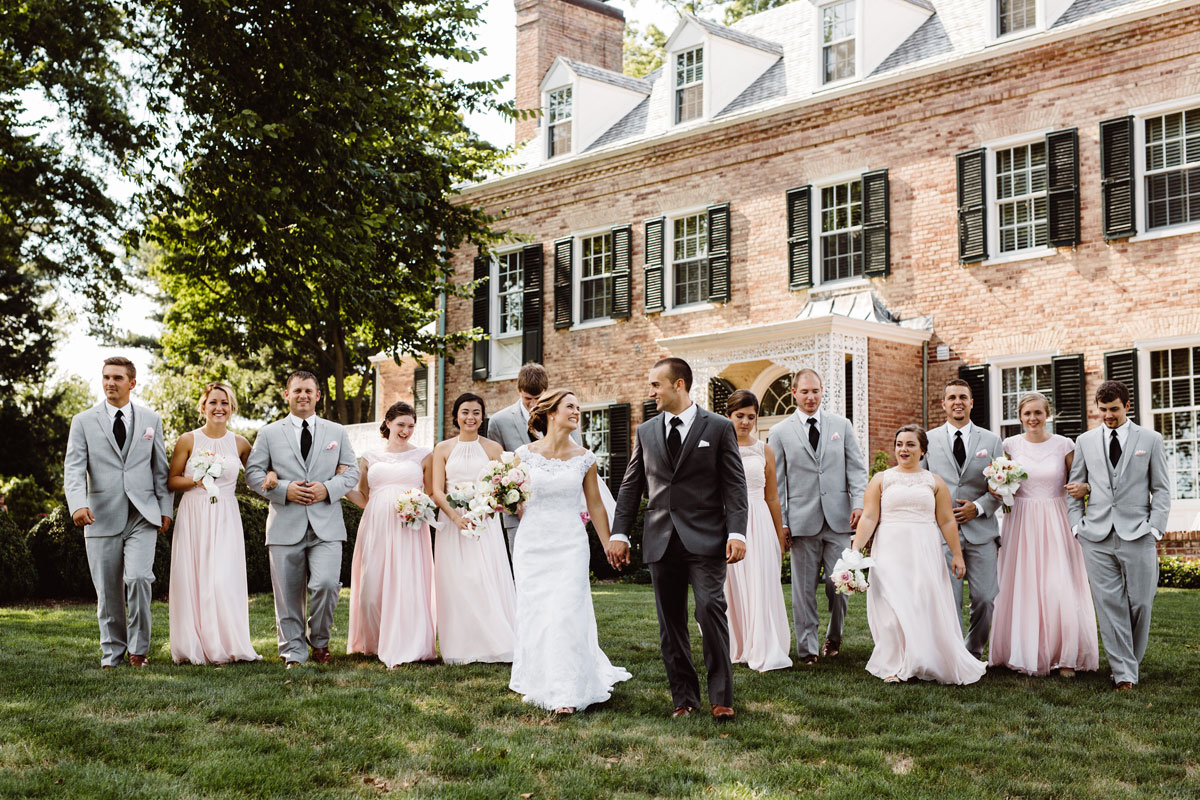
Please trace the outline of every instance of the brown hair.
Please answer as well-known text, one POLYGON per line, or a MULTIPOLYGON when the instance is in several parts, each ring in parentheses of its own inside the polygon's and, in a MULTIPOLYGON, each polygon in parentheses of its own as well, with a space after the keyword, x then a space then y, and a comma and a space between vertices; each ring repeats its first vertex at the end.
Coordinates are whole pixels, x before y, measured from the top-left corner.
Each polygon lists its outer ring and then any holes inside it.
POLYGON ((916 424, 908 424, 898 428, 893 438, 894 443, 900 434, 905 432, 914 433, 916 436, 923 456, 928 452, 928 439, 926 431, 916 424))
POLYGON ((319 390, 321 385, 315 374, 304 370, 296 370, 290 374, 285 382, 285 389, 289 388, 293 380, 312 380, 319 390))
POLYGON ((794 389, 797 385, 800 378, 805 375, 812 375, 817 381, 823 390, 823 380, 821 375, 816 370, 809 368, 804 368, 793 374, 791 384, 794 389))
POLYGON ((119 366, 125 368, 130 379, 136 379, 136 368, 133 362, 128 358, 121 356, 114 356, 104 359, 103 366, 119 366))
POLYGON ((1044 404, 1048 418, 1054 414, 1050 402, 1046 396, 1039 392, 1033 391, 1025 394, 1021 397, 1018 406, 1018 417, 1026 405, 1030 403, 1040 401, 1044 404))
POLYGON ((548 418, 558 407, 566 396, 575 394, 571 389, 560 388, 542 392, 530 413, 528 428, 531 433, 539 434, 544 436, 548 431, 548 418))
POLYGON ((546 391, 549 386, 549 377, 547 371, 540 363, 528 362, 520 368, 517 378, 517 391, 532 395, 540 395, 546 391))
POLYGON ((1107 403, 1117 400, 1124 406, 1130 402, 1130 394, 1128 388, 1122 381, 1116 380, 1105 380, 1098 388, 1095 395, 1095 399, 1097 403, 1107 403))
POLYGON ((942 396, 944 399, 946 390, 953 386, 957 386, 966 387, 973 400, 973 391, 970 385, 966 380, 959 378, 955 378, 948 381, 943 388, 942 396))
POLYGON ((482 421, 480 427, 480 435, 482 435, 487 421, 486 407, 483 398, 473 393, 468 392, 459 395, 454 402, 452 408, 452 423, 457 430, 459 428, 457 417, 459 410, 465 403, 472 402, 479 404, 481 409, 482 421))
POLYGON ((656 369, 662 367, 666 367, 668 379, 672 385, 681 378, 684 382, 686 391, 690 392, 693 381, 693 375, 690 365, 683 359, 676 357, 665 357, 656 362, 652 367, 656 369))
POLYGON ((409 403, 402 401, 397 401, 390 406, 385 414, 385 418, 380 425, 380 432, 383 439, 389 438, 389 433, 388 423, 400 416, 411 416, 415 422, 417 418, 416 410, 409 403))
POLYGON ((759 411, 759 400, 753 392, 744 389, 740 389, 733 392, 726 401, 725 408, 725 416, 730 417, 735 412, 747 407, 753 406, 756 415, 759 411))
POLYGON ((209 396, 213 390, 221 390, 226 394, 230 405, 231 413, 237 413, 238 406, 233 388, 229 384, 222 382, 210 382, 204 388, 197 405, 197 410, 201 417, 204 418, 204 407, 209 396))

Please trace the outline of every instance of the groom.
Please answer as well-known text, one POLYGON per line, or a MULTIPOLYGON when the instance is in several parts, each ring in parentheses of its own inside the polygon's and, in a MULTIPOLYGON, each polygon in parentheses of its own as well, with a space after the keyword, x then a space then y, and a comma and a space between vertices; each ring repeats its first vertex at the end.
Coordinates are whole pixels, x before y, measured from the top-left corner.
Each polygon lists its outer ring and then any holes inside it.
POLYGON ((1087 484, 1088 502, 1068 496, 1069 520, 1082 548, 1103 644, 1110 664, 1115 690, 1130 690, 1138 683, 1140 662, 1145 654, 1158 575, 1156 543, 1166 527, 1171 501, 1171 483, 1161 434, 1137 425, 1128 419, 1129 389, 1120 381, 1104 381, 1097 390, 1095 399, 1103 424, 1078 436, 1068 481, 1087 484))
POLYGON ((289 669, 308 660, 310 646, 312 660, 323 665, 331 660, 328 646, 334 613, 339 598, 342 545, 346 535, 340 500, 358 481, 359 469, 344 427, 315 416, 316 404, 321 396, 314 374, 298 370, 287 379, 284 395, 290 410, 289 416, 260 429, 245 468, 247 485, 270 501, 266 531, 276 615, 279 653, 289 669), (268 470, 278 474, 278 484, 271 490, 261 489, 268 470), (306 588, 309 608, 306 637, 304 614, 306 588), (347 470, 338 476, 338 465, 347 465, 347 470))
POLYGON ((660 630, 660 645, 674 704, 673 718, 688 715, 700 708, 699 680, 692 661, 687 619, 689 584, 695 598, 695 616, 701 631, 712 715, 717 722, 732 719, 732 671, 724 589, 726 566, 744 558, 748 502, 745 477, 734 429, 728 419, 698 408, 689 398, 693 375, 690 366, 680 358, 661 358, 649 373, 650 394, 661 414, 637 426, 633 449, 619 492, 607 555, 612 566, 618 569, 629 563, 629 533, 644 494, 649 500, 645 515, 642 552, 652 578, 660 630))

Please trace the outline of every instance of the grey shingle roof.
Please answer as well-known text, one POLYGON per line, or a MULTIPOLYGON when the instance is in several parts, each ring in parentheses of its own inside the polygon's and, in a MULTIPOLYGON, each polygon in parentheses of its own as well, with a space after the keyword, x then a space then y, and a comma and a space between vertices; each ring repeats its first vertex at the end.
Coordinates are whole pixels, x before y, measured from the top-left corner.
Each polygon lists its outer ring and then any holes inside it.
POLYGON ((1133 2, 1133 0, 1076 0, 1060 17, 1052 27, 1057 28, 1085 18, 1092 15, 1133 2))
POLYGON ((701 18, 691 14, 682 14, 683 18, 693 22, 710 34, 754 48, 767 52, 782 56, 785 52, 780 44, 724 26, 712 21, 701 18))
POLYGON ((787 89, 787 78, 783 60, 778 60, 746 89, 715 116, 719 117, 731 114, 743 109, 751 107, 775 98, 785 96, 787 89))
POLYGON ((585 151, 590 151, 624 139, 636 137, 646 132, 650 98, 648 97, 641 101, 638 105, 593 142, 585 151))
POLYGON ((645 94, 650 94, 652 86, 651 81, 608 70, 582 62, 564 58, 563 60, 578 76, 598 81, 645 94))
POLYGON ((874 70, 873 75, 889 71, 918 60, 948 53, 953 49, 953 45, 946 31, 940 16, 936 14, 930 17, 874 70))

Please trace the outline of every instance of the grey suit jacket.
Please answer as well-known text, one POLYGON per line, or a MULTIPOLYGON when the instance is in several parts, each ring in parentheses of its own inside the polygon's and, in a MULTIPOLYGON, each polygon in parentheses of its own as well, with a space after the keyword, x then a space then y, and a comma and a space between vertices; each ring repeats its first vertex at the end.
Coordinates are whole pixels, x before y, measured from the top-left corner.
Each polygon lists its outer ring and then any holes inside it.
POLYGON ((166 487, 169 469, 160 417, 150 409, 132 405, 124 454, 118 446, 103 402, 75 416, 71 423, 64 467, 64 489, 69 510, 73 514, 81 508, 90 508, 96 523, 85 527, 84 534, 90 538, 119 535, 127 524, 130 504, 150 523, 157 527, 161 525, 163 517, 172 517, 173 493, 166 487))
POLYGON ((360 471, 346 431, 341 425, 319 418, 313 429, 313 443, 306 461, 301 459, 299 446, 293 431, 286 418, 266 426, 259 431, 246 466, 246 482, 251 489, 270 501, 266 530, 266 544, 271 545, 287 545, 300 543, 310 525, 318 538, 327 541, 345 541, 346 535, 340 499, 357 484, 360 471), (286 497, 288 485, 295 481, 323 482, 328 492, 327 500, 307 506, 289 502, 286 497), (274 470, 279 477, 279 486, 265 493, 260 489, 267 470, 274 470), (340 463, 350 468, 340 476, 335 474, 340 463))
POLYGON ((999 538, 999 526, 994 514, 1000 505, 1000 500, 990 494, 983 470, 988 467, 992 460, 1003 455, 1003 444, 999 437, 990 431, 973 424, 972 431, 965 441, 966 459, 961 470, 954 456, 943 425, 928 432, 929 448, 922 465, 944 480, 953 501, 970 500, 978 504, 983 513, 959 527, 961 536, 970 544, 983 544, 999 538))
POLYGON ((826 522, 832 530, 841 533, 850 532, 850 511, 863 508, 867 479, 867 470, 851 423, 843 417, 821 410, 819 449, 815 453, 809 442, 806 418, 797 412, 771 429, 769 440, 775 459, 777 483, 784 526, 789 528, 793 537, 818 536, 826 522))
POLYGON ((656 417, 637 426, 632 452, 618 495, 612 530, 613 535, 629 536, 643 494, 648 497, 642 545, 644 563, 655 563, 663 558, 673 531, 677 533, 684 547, 693 554, 724 558, 729 533, 746 533, 748 498, 744 470, 732 422, 698 407, 697 414, 682 445, 678 461, 673 467, 667 453, 664 419, 656 417))
POLYGON ((1090 483, 1091 488, 1085 511, 1083 500, 1067 497, 1070 524, 1078 536, 1089 541, 1101 541, 1113 531, 1122 539, 1133 540, 1151 533, 1150 528, 1165 532, 1171 503, 1171 484, 1162 436, 1157 432, 1132 423, 1118 464, 1113 468, 1108 458, 1105 427, 1093 428, 1077 437, 1069 481, 1090 483))

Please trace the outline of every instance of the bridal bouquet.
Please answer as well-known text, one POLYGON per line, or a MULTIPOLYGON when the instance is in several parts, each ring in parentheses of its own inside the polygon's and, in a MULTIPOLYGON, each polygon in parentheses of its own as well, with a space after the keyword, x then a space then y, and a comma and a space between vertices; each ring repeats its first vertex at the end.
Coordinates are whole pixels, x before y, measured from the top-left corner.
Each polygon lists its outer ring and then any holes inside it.
POLYGON ((983 470, 983 474, 987 477, 989 489, 1001 498, 1004 510, 1009 513, 1012 509, 1013 497, 1023 481, 1028 477, 1024 468, 1014 460, 1002 456, 995 459, 983 470))
POLYGON ((502 454, 501 461, 491 460, 481 473, 479 480, 479 495, 485 499, 493 512, 506 512, 514 515, 518 506, 530 499, 530 475, 526 466, 516 463, 513 454, 507 452, 502 454))
POLYGON ((217 503, 219 499, 219 491, 216 485, 216 479, 222 475, 227 465, 225 457, 210 450, 195 451, 186 464, 191 469, 192 480, 200 482, 205 489, 210 503, 217 503))
POLYGON ((418 489, 413 488, 404 491, 395 499, 394 507, 404 526, 417 529, 422 523, 432 522, 434 518, 435 504, 425 493, 418 489))
POLYGON ((869 586, 864 570, 868 569, 876 564, 871 557, 864 556, 861 552, 847 548, 843 550, 841 558, 835 563, 831 577, 837 593, 846 595, 865 592, 869 586))

